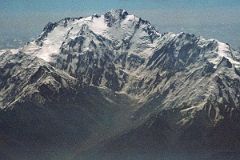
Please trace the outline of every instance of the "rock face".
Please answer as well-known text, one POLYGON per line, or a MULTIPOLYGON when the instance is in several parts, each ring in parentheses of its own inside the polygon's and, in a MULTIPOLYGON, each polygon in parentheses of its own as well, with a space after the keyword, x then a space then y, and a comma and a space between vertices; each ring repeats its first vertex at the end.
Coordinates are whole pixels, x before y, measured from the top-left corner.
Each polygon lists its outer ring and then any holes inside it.
MULTIPOLYGON (((52 159, 61 157, 70 158, 74 152, 73 158, 80 158, 83 153, 90 155, 97 150, 102 153, 124 153, 125 157, 136 152, 143 151, 152 155, 156 153, 166 153, 173 151, 189 154, 197 151, 206 153, 206 157, 231 153, 235 155, 239 152, 240 142, 240 53, 232 49, 229 45, 213 39, 208 40, 188 33, 159 33, 149 22, 128 13, 122 9, 110 11, 103 15, 95 15, 84 18, 66 18, 57 22, 48 24, 38 38, 16 51, 0 51, 0 78, 1 136, 6 138, 6 147, 2 146, 4 155, 8 155, 13 145, 22 143, 28 149, 32 147, 39 153, 30 155, 16 148, 16 157, 20 155, 34 159, 52 159), (52 154, 47 153, 50 145, 53 150, 52 154), (44 151, 43 146, 47 146, 44 151)), ((111 156, 105 159, 112 159, 111 156)))

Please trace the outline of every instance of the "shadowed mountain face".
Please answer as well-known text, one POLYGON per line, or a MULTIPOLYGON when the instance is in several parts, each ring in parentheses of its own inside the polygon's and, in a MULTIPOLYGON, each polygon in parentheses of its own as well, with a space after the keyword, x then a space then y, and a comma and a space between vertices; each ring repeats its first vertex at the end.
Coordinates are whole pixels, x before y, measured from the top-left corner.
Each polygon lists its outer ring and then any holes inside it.
POLYGON ((5 158, 22 160, 45 159, 53 160, 60 159, 99 159, 174 159, 227 159, 239 157, 240 137, 240 77, 240 53, 234 50, 227 44, 212 39, 208 40, 191 34, 183 33, 159 33, 149 22, 130 14, 123 10, 114 10, 102 15, 95 15, 84 18, 66 18, 57 22, 48 24, 38 38, 19 49, 0 52, 0 141, 0 152, 5 158))

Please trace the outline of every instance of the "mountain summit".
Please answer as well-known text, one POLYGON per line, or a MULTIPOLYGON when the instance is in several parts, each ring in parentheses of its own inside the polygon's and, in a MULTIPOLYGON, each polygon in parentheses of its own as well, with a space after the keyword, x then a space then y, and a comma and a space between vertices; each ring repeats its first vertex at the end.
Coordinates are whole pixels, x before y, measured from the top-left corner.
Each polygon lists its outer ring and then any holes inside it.
MULTIPOLYGON (((48 23, 39 37, 16 51, 0 51, 0 101, 1 113, 0 124, 2 137, 7 137, 6 144, 2 145, 3 151, 9 154, 7 147, 17 146, 15 150, 16 156, 29 157, 33 159, 40 159, 45 156, 49 159, 73 154, 78 158, 83 154, 91 155, 91 153, 115 153, 120 155, 124 153, 120 159, 139 152, 143 152, 165 156, 172 152, 189 154, 207 153, 203 155, 212 159, 221 153, 232 154, 239 153, 240 141, 240 53, 232 49, 230 45, 214 39, 207 39, 186 33, 160 33, 147 21, 129 13, 121 9, 109 11, 103 15, 94 14, 88 17, 66 18, 54 23, 48 23), (52 147, 52 154, 43 146, 52 147), (33 147, 32 156, 28 151, 33 147), (19 145, 27 147, 19 149, 19 145)), ((113 159, 109 157, 105 159, 113 159)))

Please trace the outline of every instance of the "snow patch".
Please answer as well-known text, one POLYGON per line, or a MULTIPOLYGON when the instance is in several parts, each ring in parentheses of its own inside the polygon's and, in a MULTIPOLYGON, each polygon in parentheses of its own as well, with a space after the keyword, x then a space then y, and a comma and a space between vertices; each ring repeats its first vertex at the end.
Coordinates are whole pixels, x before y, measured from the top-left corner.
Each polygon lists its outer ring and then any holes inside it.
POLYGON ((1 55, 7 52, 10 54, 17 54, 19 51, 19 49, 3 49, 5 50, 0 50, 0 55, 1 55))
POLYGON ((218 53, 220 57, 224 57, 228 59, 232 64, 239 66, 240 64, 240 62, 237 61, 233 59, 231 53, 229 45, 226 44, 221 42, 218 42, 218 53))
POLYGON ((90 29, 95 33, 99 35, 105 35, 106 31, 107 31, 108 27, 104 20, 104 16, 102 14, 99 18, 95 17, 93 17, 93 21, 92 22, 88 24, 90 29))

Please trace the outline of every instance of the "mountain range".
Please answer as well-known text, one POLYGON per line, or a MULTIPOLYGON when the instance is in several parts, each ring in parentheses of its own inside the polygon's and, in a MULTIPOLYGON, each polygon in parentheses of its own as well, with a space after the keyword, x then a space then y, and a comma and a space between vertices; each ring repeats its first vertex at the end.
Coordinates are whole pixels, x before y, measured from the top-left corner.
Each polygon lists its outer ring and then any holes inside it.
POLYGON ((72 160, 85 159, 89 160, 102 159, 110 160, 117 159, 125 159, 129 160, 142 159, 192 160, 209 159, 213 160, 238 159, 240 155, 240 53, 227 44, 214 39, 206 39, 187 33, 162 33, 156 30, 149 22, 129 13, 121 9, 109 11, 103 15, 94 14, 88 17, 66 18, 56 22, 47 24, 38 38, 16 50, 0 50, 0 153, 4 159, 17 160, 72 160))

